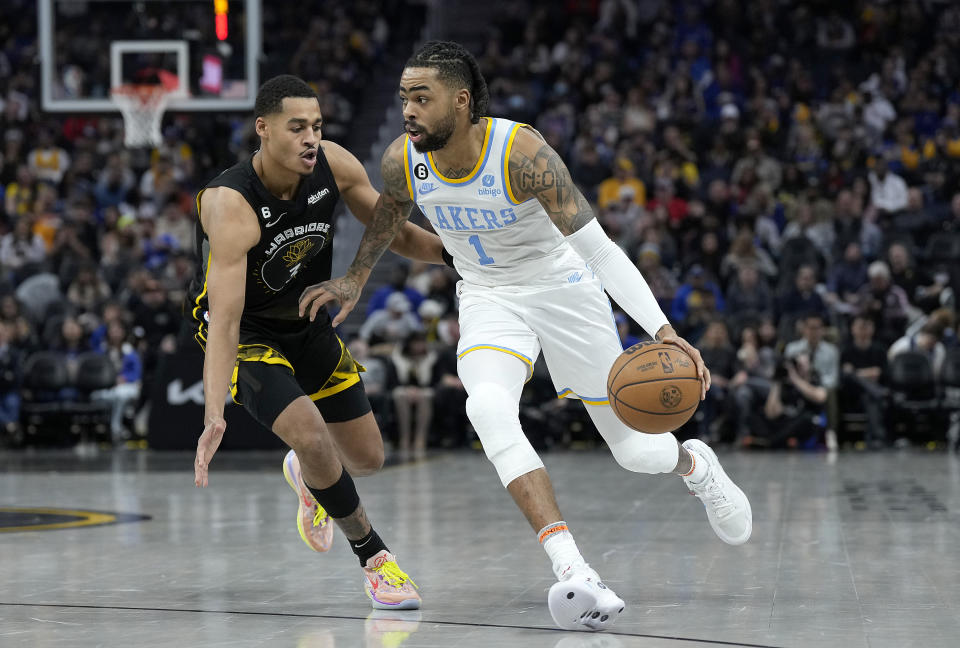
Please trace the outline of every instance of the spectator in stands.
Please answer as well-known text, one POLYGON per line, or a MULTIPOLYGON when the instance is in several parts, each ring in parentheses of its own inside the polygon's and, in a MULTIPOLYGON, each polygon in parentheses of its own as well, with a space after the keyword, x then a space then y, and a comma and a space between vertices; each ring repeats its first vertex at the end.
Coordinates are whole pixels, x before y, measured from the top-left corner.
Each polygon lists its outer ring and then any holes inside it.
POLYGON ((829 449, 836 449, 837 438, 835 433, 837 426, 838 413, 836 399, 839 382, 840 356, 838 348, 832 343, 823 339, 826 321, 821 313, 814 312, 805 314, 802 323, 802 337, 787 344, 784 349, 784 357, 788 362, 801 355, 805 355, 819 379, 819 385, 828 393, 828 427, 826 440, 829 449))
POLYGON ((886 428, 883 415, 886 393, 884 386, 887 363, 887 355, 885 349, 873 340, 875 328, 873 321, 865 315, 859 314, 853 318, 850 329, 851 336, 841 353, 841 382, 843 395, 840 399, 841 403, 859 402, 867 418, 867 426, 864 436, 864 440, 869 448, 877 449, 886 444, 886 428))
POLYGON ((638 267, 658 302, 665 308, 671 303, 678 289, 678 282, 673 273, 662 264, 659 245, 652 243, 644 243, 639 250, 638 267))
POLYGON ((945 329, 943 322, 929 321, 920 330, 915 333, 902 336, 889 347, 887 354, 888 360, 892 360, 898 355, 905 352, 918 352, 927 356, 930 361, 935 376, 939 376, 946 354, 946 349, 942 341, 945 329))
POLYGON ((394 265, 390 274, 389 283, 376 290, 372 295, 367 305, 367 310, 366 314, 368 318, 377 311, 387 308, 387 301, 389 296, 396 292, 400 292, 406 296, 412 311, 416 312, 425 296, 412 287, 407 285, 410 272, 408 265, 401 262, 394 265))
POLYGON ((923 268, 915 265, 908 250, 903 243, 895 242, 888 249, 887 258, 893 283, 903 289, 911 303, 923 311, 928 313, 940 306, 940 296, 949 283, 949 276, 945 273, 938 273, 933 276, 923 268))
POLYGON ((427 438, 433 416, 434 400, 434 366, 437 360, 437 353, 429 349, 423 333, 413 332, 405 337, 401 343, 396 345, 390 357, 396 376, 396 385, 392 391, 398 430, 398 448, 401 459, 422 458, 425 454, 427 438))
POLYGON ((855 313, 857 309, 857 295, 859 291, 868 281, 867 272, 867 266, 862 254, 859 240, 850 240, 844 250, 842 260, 834 265, 830 271, 827 282, 827 292, 824 296, 825 301, 834 312, 845 314, 855 313))
POLYGON ((816 272, 814 267, 810 265, 801 265, 798 270, 792 288, 782 295, 778 301, 777 314, 781 321, 781 330, 786 331, 792 338, 793 325, 800 317, 808 313, 818 313, 825 321, 828 315, 826 307, 821 297, 816 290, 816 272))
POLYGON ((391 395, 389 389, 389 382, 392 369, 388 359, 379 355, 371 355, 369 346, 366 341, 358 336, 349 341, 347 345, 353 358, 365 368, 363 379, 364 389, 380 429, 385 433, 390 429, 393 415, 391 395))
POLYGON ((19 390, 21 385, 22 375, 23 351, 15 345, 14 331, 12 326, 8 321, 0 320, 0 429, 8 432, 15 428, 19 422, 20 399, 19 390))
POLYGON ((897 214, 906 208, 908 203, 908 192, 907 185, 902 177, 889 171, 887 160, 881 158, 877 160, 874 170, 870 172, 868 176, 871 190, 871 203, 880 213, 882 217, 888 217, 897 214))
POLYGON ((868 266, 868 283, 861 288, 857 295, 860 312, 871 318, 875 324, 877 341, 887 347, 904 334, 911 307, 908 298, 902 289, 892 283, 889 267, 884 261, 875 261, 868 266))
POLYGON ((433 371, 435 395, 434 404, 434 429, 440 431, 440 437, 437 441, 441 447, 461 447, 467 444, 468 420, 466 416, 466 391, 457 373, 457 360, 456 353, 460 335, 459 321, 455 313, 450 313, 443 318, 438 326, 439 342, 435 349, 437 356, 433 371))
POLYGON ((774 307, 774 301, 768 284, 761 276, 757 266, 749 263, 741 263, 738 268, 736 276, 732 280, 726 294, 726 307, 731 316, 740 320, 765 315, 772 315, 774 307))
POLYGON ((409 300, 403 292, 394 292, 386 299, 386 308, 377 310, 366 319, 359 331, 359 336, 373 346, 385 342, 391 343, 400 341, 408 337, 411 333, 420 331, 421 327, 420 321, 411 311, 411 305, 409 300))
POLYGON ((822 425, 823 412, 828 396, 827 390, 819 384, 819 379, 806 354, 801 353, 790 359, 784 359, 780 364, 772 382, 760 419, 759 436, 749 438, 744 445, 777 448, 808 447, 817 442, 822 425))
POLYGON ((70 166, 71 159, 67 151, 55 144, 53 134, 48 128, 42 128, 37 136, 37 146, 31 150, 27 157, 27 163, 33 175, 37 180, 48 182, 55 186, 59 185, 70 166))
POLYGON ((728 388, 735 373, 737 362, 737 352, 732 345, 726 323, 721 319, 715 319, 708 324, 697 346, 700 351, 706 365, 711 369, 711 387, 700 407, 702 411, 697 423, 698 437, 705 440, 714 440, 716 436, 714 432, 720 423, 717 419, 718 413, 724 412, 728 394, 728 388))
POLYGON ((136 184, 135 176, 125 161, 123 153, 116 152, 107 156, 105 165, 99 175, 94 193, 98 207, 102 208, 116 206, 127 201, 130 192, 136 184))
POLYGON ((728 254, 723 258, 720 268, 720 276, 725 285, 729 284, 739 272, 740 267, 747 265, 760 272, 767 281, 774 281, 778 274, 778 268, 769 254, 754 244, 753 235, 749 230, 742 230, 731 243, 728 254))
POLYGON ((614 161, 614 174, 599 184, 598 193, 598 205, 601 210, 605 209, 613 203, 621 199, 621 188, 628 186, 632 188, 634 192, 632 199, 637 206, 642 207, 646 204, 646 188, 644 184, 635 174, 635 165, 626 157, 621 156, 614 161))
POLYGON ((103 352, 107 355, 117 374, 116 384, 112 388, 95 391, 91 396, 95 400, 111 402, 111 435, 114 443, 123 442, 130 434, 124 427, 124 416, 128 407, 139 399, 140 395, 142 375, 142 363, 139 355, 130 342, 127 328, 119 318, 113 318, 107 324, 107 333, 103 352))
POLYGON ((94 312, 106 300, 112 295, 109 287, 98 274, 96 266, 90 262, 80 267, 74 279, 70 283, 66 295, 69 302, 81 312, 94 312))
POLYGON ((29 275, 37 271, 46 258, 46 246, 42 237, 32 231, 32 218, 27 214, 22 214, 17 218, 11 231, 3 235, 0 239, 0 266, 3 270, 2 279, 10 282, 14 285, 18 284, 29 275))
POLYGON ((735 184, 742 184, 748 171, 756 178, 756 182, 763 182, 774 194, 779 189, 782 179, 782 165, 777 159, 766 154, 759 133, 750 130, 746 138, 746 154, 735 163, 730 180, 735 184))
POLYGON ((671 305, 671 320, 680 323, 681 329, 686 337, 698 337, 700 333, 699 329, 706 326, 707 322, 712 319, 719 313, 724 311, 725 304, 722 293, 716 283, 707 277, 706 270, 701 266, 697 264, 691 267, 687 274, 687 282, 679 287, 671 305), (697 331, 697 336, 691 335, 689 331, 697 331))

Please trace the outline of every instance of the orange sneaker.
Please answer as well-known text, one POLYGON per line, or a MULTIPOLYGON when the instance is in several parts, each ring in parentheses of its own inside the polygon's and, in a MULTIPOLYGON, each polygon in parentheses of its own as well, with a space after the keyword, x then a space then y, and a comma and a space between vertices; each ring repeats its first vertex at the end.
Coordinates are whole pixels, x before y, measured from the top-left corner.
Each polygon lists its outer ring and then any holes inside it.
POLYGON ((294 451, 290 450, 286 455, 283 465, 283 470, 286 481, 297 494, 299 502, 297 518, 297 525, 301 538, 313 550, 319 552, 326 552, 331 548, 334 532, 331 518, 320 504, 316 500, 305 484, 302 478, 299 461, 294 451))
POLYGON ((364 584, 366 593, 371 600, 374 609, 419 609, 421 605, 421 597, 417 592, 415 583, 397 564, 395 556, 383 550, 367 560, 367 564, 363 569, 365 576, 364 584))

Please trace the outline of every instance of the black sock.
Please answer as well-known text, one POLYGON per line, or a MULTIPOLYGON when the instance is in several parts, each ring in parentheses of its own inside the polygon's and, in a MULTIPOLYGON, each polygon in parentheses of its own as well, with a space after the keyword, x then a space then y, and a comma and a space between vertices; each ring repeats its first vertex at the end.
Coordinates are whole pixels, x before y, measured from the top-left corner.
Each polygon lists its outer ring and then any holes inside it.
POLYGON ((346 470, 342 468, 342 472, 337 482, 325 489, 316 489, 306 484, 308 488, 318 502, 332 518, 342 518, 347 517, 355 512, 360 502, 353 480, 346 470))
MULTIPOLYGON (((350 475, 343 469, 337 482, 325 489, 316 489, 308 485, 307 487, 318 502, 334 520, 347 517, 353 514, 361 503, 353 481, 350 475)), ((359 559, 362 566, 366 566, 366 560, 383 550, 387 550, 386 546, 372 527, 366 536, 357 540, 349 540, 352 549, 359 559)))
POLYGON ((375 530, 371 527, 370 531, 365 537, 358 540, 350 540, 350 546, 359 559, 362 566, 366 566, 367 560, 381 551, 385 550, 389 551, 384 543, 375 530))

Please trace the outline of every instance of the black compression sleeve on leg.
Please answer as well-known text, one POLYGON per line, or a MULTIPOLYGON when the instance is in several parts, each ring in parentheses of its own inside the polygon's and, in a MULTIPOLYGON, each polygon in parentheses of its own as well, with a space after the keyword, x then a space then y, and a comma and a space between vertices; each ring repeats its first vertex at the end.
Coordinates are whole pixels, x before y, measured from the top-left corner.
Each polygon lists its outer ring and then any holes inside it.
POLYGON ((354 513, 359 505, 360 501, 354 482, 346 470, 342 469, 341 477, 331 486, 324 489, 316 489, 308 485, 307 487, 318 502, 332 518, 344 518, 354 513))

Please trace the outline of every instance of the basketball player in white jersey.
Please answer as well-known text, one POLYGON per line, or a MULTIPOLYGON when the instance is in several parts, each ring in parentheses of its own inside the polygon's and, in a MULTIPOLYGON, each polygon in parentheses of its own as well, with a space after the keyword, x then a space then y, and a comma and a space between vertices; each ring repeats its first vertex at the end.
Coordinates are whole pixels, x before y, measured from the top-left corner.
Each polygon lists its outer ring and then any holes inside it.
POLYGON ((486 115, 488 92, 474 57, 457 43, 430 42, 407 61, 399 87, 406 133, 391 144, 381 160, 384 186, 374 219, 364 234, 357 256, 344 277, 307 288, 301 298, 300 311, 311 316, 325 303, 337 299, 343 307, 333 322, 336 326, 355 305, 371 269, 417 203, 441 238, 463 280, 459 285, 461 338, 458 349, 458 373, 468 393, 467 414, 502 482, 528 520, 550 558, 557 581, 548 594, 549 609, 556 623, 562 628, 599 630, 611 626, 625 606, 584 560, 560 512, 545 467, 520 428, 518 409, 521 390, 542 350, 559 398, 580 398, 618 463, 629 471, 644 473, 678 473, 704 504, 713 529, 723 541, 737 546, 750 539, 753 518, 747 497, 724 472, 711 448, 697 439, 680 445, 673 434, 647 435, 628 428, 613 413, 606 396, 606 374, 622 350, 604 290, 655 339, 681 348, 695 360, 705 395, 711 379, 698 351, 674 332, 635 265, 604 233, 559 156, 531 127, 486 115))

